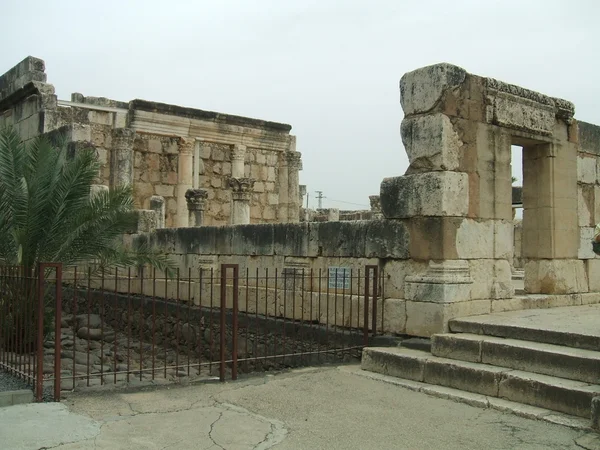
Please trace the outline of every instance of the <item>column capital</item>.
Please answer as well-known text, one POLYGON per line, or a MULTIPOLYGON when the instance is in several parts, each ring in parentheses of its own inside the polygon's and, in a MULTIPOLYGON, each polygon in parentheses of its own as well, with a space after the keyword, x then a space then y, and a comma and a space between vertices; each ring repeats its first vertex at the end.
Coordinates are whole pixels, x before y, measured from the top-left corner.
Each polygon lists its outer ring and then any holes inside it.
POLYGON ((178 151, 181 153, 193 153, 194 148, 196 144, 196 142, 195 138, 187 137, 181 137, 179 138, 178 147, 178 151))
POLYGON ((228 185, 232 191, 232 200, 242 200, 249 201, 253 190, 255 179, 246 177, 238 178, 232 177, 228 179, 228 185))
POLYGON ((234 144, 231 153, 231 160, 241 160, 241 161, 245 160, 245 158, 247 147, 244 145, 238 144, 234 144))
POLYGON ((206 199, 208 198, 208 191, 203 189, 188 189, 185 193, 185 197, 187 205, 189 211, 195 211, 204 210, 205 208, 206 199))
POLYGON ((301 153, 299 152, 293 151, 295 152, 285 152, 284 155, 286 161, 289 168, 298 170, 302 170, 302 166, 301 153))

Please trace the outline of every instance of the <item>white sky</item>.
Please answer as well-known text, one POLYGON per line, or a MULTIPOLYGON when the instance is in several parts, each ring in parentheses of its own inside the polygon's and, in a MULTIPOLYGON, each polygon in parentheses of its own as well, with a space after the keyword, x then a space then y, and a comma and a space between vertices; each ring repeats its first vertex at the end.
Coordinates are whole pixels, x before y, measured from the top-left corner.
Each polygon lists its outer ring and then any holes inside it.
MULTIPOLYGON (((399 102, 398 80, 404 73, 428 64, 447 62, 461 66, 471 73, 492 77, 575 102, 577 119, 600 124, 599 37, 600 2, 596 0, 427 0, 413 1, 391 0, 220 0, 106 0, 95 2, 76 0, 1 0, 4 43, 0 57, 1 74, 28 55, 45 59, 49 82, 55 85, 59 99, 69 99, 72 92, 126 101, 139 98, 292 124, 303 159, 302 184, 308 184, 311 208, 316 206, 314 190, 324 191, 324 206, 351 209, 369 206, 368 195, 378 194, 382 177, 403 175, 408 164, 398 131, 403 114, 399 102)), ((520 177, 520 161, 514 172, 520 177)))

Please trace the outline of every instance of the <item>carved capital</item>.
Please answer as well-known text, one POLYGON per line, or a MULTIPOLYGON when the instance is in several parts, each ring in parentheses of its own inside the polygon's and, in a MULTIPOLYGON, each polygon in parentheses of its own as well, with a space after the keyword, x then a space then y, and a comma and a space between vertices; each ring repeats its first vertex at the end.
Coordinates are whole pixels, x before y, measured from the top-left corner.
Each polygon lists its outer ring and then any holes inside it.
POLYGON ((237 178, 231 177, 228 181, 229 187, 235 192, 252 192, 255 181, 253 178, 245 178, 247 177, 237 178))
POLYGON ((252 193, 255 180, 251 178, 232 178, 234 177, 228 179, 228 184, 232 191, 232 199, 235 201, 249 201, 252 193))
POLYGON ((193 153, 194 148, 196 144, 196 142, 195 138, 184 137, 180 137, 179 139, 178 146, 178 151, 181 153, 193 153))
POLYGON ((185 194, 187 205, 189 211, 197 211, 205 209, 206 200, 208 197, 208 191, 201 189, 188 189, 185 194))
POLYGON ((235 144, 232 149, 231 154, 231 159, 232 161, 237 160, 245 160, 246 151, 247 149, 245 145, 235 144))
POLYGON ((302 170, 301 152, 286 152, 284 155, 287 162, 289 168, 297 170, 302 170))
POLYGON ((135 139, 136 133, 134 129, 128 128, 117 128, 112 131, 112 147, 115 149, 128 149, 132 148, 135 139))

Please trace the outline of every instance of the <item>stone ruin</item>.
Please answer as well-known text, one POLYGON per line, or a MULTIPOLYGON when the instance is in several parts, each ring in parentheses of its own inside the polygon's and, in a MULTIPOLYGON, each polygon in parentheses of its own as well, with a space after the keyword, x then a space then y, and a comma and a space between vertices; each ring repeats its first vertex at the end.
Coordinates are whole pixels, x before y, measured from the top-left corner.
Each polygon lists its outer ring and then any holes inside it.
POLYGON ((421 336, 447 331, 450 318, 520 309, 600 303, 600 262, 590 246, 595 223, 600 221, 600 127, 575 120, 573 103, 470 73, 451 64, 437 64, 405 74, 400 81, 401 105, 405 113, 400 133, 411 164, 404 175, 382 180, 379 198, 373 198, 371 220, 298 221, 302 198, 296 174, 301 162, 288 126, 135 100, 128 105, 74 95, 71 102, 56 102, 51 86, 44 83, 43 61, 28 58, 0 80, 0 124, 16 124, 25 139, 63 126, 70 130, 72 142, 91 140, 108 155, 103 181, 128 179, 141 186, 157 184, 136 200, 143 209, 168 184, 166 224, 177 228, 161 228, 135 237, 156 245, 178 262, 183 271, 216 268, 221 264, 240 264, 240 269, 277 268, 293 272, 332 268, 363 269, 367 265, 377 265, 386 278, 378 310, 385 332, 421 336), (511 164, 512 145, 523 146, 522 219, 519 254, 515 256, 511 164), (204 199, 200 194, 187 195, 194 205, 206 203, 204 226, 180 228, 203 216, 190 208, 189 216, 181 200, 189 188, 204 188, 210 184, 216 189, 204 199), (250 221, 261 219, 265 223, 222 227, 229 207, 247 222, 248 208, 230 202, 265 201, 260 214, 250 205, 250 221), (515 261, 524 269, 524 295, 516 295, 512 278, 515 261), (225 171, 238 180, 227 182, 234 195, 220 196, 225 171), (172 169, 160 171, 168 161, 172 169), (202 165, 193 155, 202 155, 202 165))
POLYGON ((189 217, 202 217, 204 225, 224 225, 232 223, 298 222, 300 199, 298 173, 301 168, 301 154, 296 151, 296 137, 290 134, 290 125, 136 99, 128 103, 74 93, 69 101, 57 99, 53 85, 47 83, 44 60, 28 57, 0 77, 0 127, 14 126, 26 142, 42 134, 63 134, 74 148, 91 145, 96 151, 102 166, 97 183, 104 186, 133 185, 135 205, 140 211, 140 228, 146 231, 159 227, 184 227, 190 225, 189 217), (189 188, 206 190, 206 203, 192 202, 193 215, 188 209, 186 193, 189 188))

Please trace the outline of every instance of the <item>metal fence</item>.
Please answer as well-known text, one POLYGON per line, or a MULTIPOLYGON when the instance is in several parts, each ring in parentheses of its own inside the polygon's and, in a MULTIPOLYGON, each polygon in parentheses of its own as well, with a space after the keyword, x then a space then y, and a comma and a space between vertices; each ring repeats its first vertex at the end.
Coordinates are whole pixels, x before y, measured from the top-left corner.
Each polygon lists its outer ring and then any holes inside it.
POLYGON ((238 265, 225 264, 216 269, 187 270, 168 277, 153 270, 76 268, 53 264, 42 264, 29 274, 19 267, 0 267, 0 367, 34 386, 36 399, 40 401, 45 393, 58 401, 62 391, 87 386, 157 380, 201 379, 205 378, 236 379, 238 374, 331 362, 344 362, 360 357, 360 352, 383 327, 383 277, 376 266, 367 266, 363 269, 334 268, 318 270, 292 268, 276 269, 240 269, 238 265))

